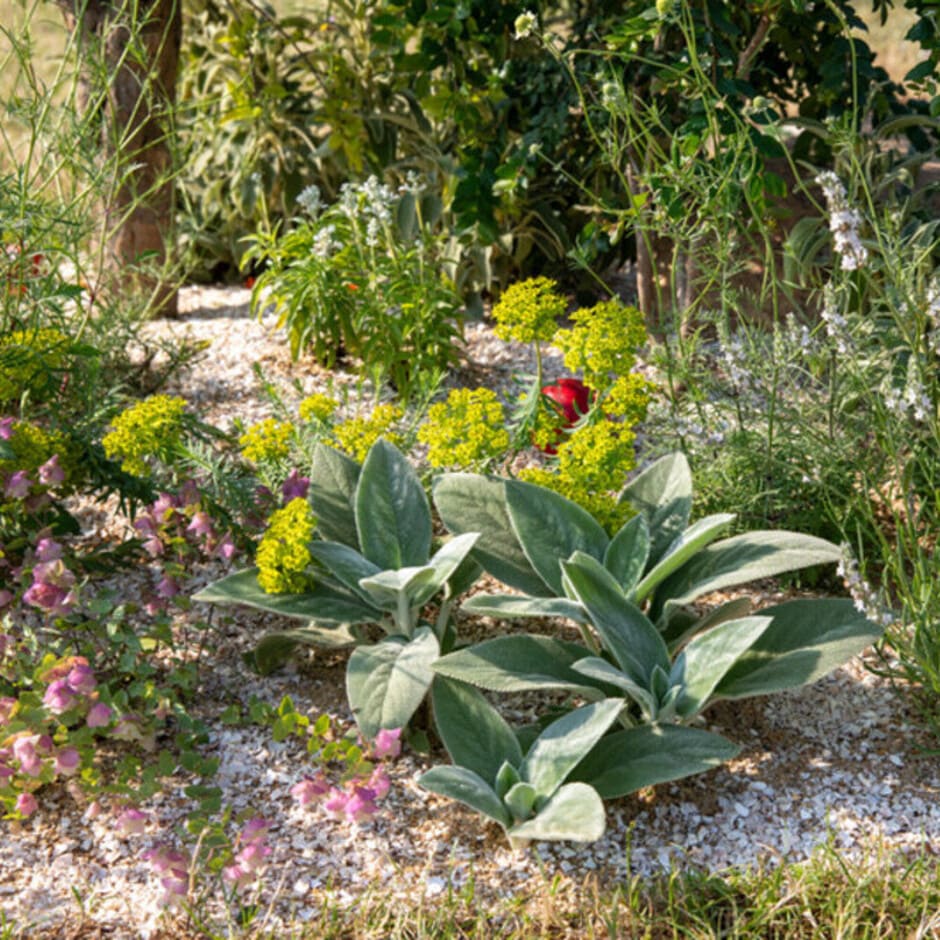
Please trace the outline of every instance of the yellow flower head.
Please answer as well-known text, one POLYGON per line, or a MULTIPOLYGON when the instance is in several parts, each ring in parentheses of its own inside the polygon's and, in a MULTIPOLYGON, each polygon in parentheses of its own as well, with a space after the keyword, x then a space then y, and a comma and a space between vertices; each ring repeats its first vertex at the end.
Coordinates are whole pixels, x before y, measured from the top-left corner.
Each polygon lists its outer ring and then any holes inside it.
POLYGON ((633 430, 624 425, 605 420, 595 424, 579 428, 558 446, 558 471, 560 476, 587 491, 596 492, 618 490, 625 484, 627 475, 635 464, 634 444, 635 436, 633 430))
POLYGON ((298 497, 290 501, 286 506, 272 513, 256 554, 257 576, 258 583, 266 593, 277 594, 285 593, 296 594, 303 593, 312 586, 312 577, 306 570, 313 560, 309 549, 316 523, 316 519, 308 502, 303 498, 298 497))
POLYGON ((505 425, 505 415, 503 407, 492 390, 480 388, 475 390, 457 389, 450 392, 446 402, 430 405, 426 422, 418 429, 418 440, 428 445, 428 462, 434 467, 471 467, 502 455, 510 446, 510 437, 505 425))
POLYGON ((556 283, 547 277, 536 277, 512 285, 503 292, 499 301, 492 309, 492 315, 497 324, 493 332, 503 340, 515 339, 522 342, 530 342, 538 340, 551 340, 557 329, 557 319, 566 313, 566 300, 556 292, 556 283))
POLYGON ((166 458, 171 455, 179 443, 182 433, 186 401, 182 398, 163 395, 155 395, 134 404, 115 418, 107 435, 101 440, 108 458, 121 458, 123 468, 126 472, 142 477, 148 473, 146 458, 159 457, 166 458))
POLYGON ((271 462, 288 459, 290 452, 290 443, 293 429, 292 425, 269 418, 251 426, 238 440, 245 458, 254 462, 271 462))
POLYGON ((299 414, 302 420, 311 421, 328 422, 339 406, 339 402, 335 399, 322 393, 314 393, 299 403, 299 414))
POLYGON ((379 404, 368 417, 355 417, 335 426, 332 433, 339 448, 359 462, 363 462, 371 446, 381 437, 400 447, 401 438, 390 430, 405 414, 401 407, 385 404, 379 404))
POLYGON ((11 434, 7 443, 16 455, 15 459, 0 460, 0 473, 11 469, 24 470, 32 477, 38 469, 55 455, 59 456, 59 464, 63 470, 67 479, 71 479, 77 468, 74 449, 67 437, 57 430, 48 430, 32 423, 23 421, 14 421, 11 426, 11 434))
POLYGON ((645 418, 653 387, 649 381, 634 372, 626 375, 618 377, 610 389, 603 403, 603 409, 608 414, 623 417, 625 424, 634 425, 640 422, 645 418))
POLYGON ((24 391, 33 391, 43 386, 51 374, 63 367, 70 340, 66 334, 54 328, 44 328, 36 330, 19 330, 13 331, 0 338, 0 402, 19 399, 24 391))
POLYGON ((609 382, 609 375, 627 376, 635 364, 636 351, 647 339, 643 314, 635 308, 626 306, 616 299, 599 303, 593 307, 581 309, 572 314, 571 319, 575 325, 570 329, 557 330, 552 341, 563 351, 565 365, 572 371, 583 371, 585 383, 593 388, 603 389, 609 382))

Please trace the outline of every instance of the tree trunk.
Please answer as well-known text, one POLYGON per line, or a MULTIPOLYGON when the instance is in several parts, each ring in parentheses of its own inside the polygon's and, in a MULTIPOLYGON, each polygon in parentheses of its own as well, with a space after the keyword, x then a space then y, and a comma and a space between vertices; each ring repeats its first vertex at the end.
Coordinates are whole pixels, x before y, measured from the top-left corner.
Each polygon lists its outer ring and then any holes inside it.
POLYGON ((173 222, 174 192, 170 138, 182 33, 181 0, 113 0, 59 0, 68 28, 77 32, 83 56, 82 106, 87 108, 94 95, 102 103, 101 128, 104 158, 115 162, 118 183, 105 208, 107 262, 116 287, 132 286, 151 295, 155 314, 172 317, 177 315, 177 286, 160 273, 172 251, 170 241, 173 222), (103 65, 106 87, 100 97, 89 57, 103 65), (145 267, 128 277, 128 265, 145 267))

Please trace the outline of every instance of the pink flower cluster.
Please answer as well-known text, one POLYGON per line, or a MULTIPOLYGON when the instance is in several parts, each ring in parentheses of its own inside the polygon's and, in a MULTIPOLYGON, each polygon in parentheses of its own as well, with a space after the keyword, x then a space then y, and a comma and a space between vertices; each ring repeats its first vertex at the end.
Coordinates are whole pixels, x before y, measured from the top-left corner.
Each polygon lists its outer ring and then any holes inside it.
POLYGON ((77 594, 75 588, 75 576, 66 566, 62 558, 62 545, 50 538, 41 538, 36 546, 35 555, 36 562, 31 569, 32 583, 23 596, 24 602, 46 612, 51 616, 65 616, 77 602, 77 594))
MULTIPOLYGON (((300 805, 305 807, 312 803, 319 802, 330 817, 360 823, 372 818, 379 810, 378 802, 387 795, 390 785, 387 774, 383 767, 375 767, 367 777, 355 777, 340 787, 332 785, 324 772, 320 770, 315 776, 306 776, 291 788, 291 794, 300 805)), ((401 749, 400 737, 402 728, 379 731, 371 750, 371 757, 378 759, 397 758, 401 749)))
POLYGON ((166 907, 175 907, 181 905, 188 896, 190 885, 190 871, 193 860, 185 850, 172 849, 166 846, 158 846, 143 853, 142 858, 150 863, 152 869, 159 877, 164 892, 161 898, 161 904, 166 907))
POLYGON ((231 534, 227 533, 220 537, 209 514, 201 506, 201 495, 196 483, 191 480, 184 483, 177 494, 162 493, 146 510, 135 518, 133 525, 142 539, 144 551, 161 566, 161 576, 154 590, 156 597, 148 605, 148 612, 156 613, 165 608, 168 601, 180 592, 180 586, 172 570, 174 562, 181 567, 193 549, 205 558, 214 557, 231 560, 236 550, 231 534))
POLYGON ((254 817, 247 822, 238 838, 233 863, 223 868, 223 878, 237 890, 245 890, 257 881, 268 857, 272 850, 266 843, 272 824, 260 817, 254 817))

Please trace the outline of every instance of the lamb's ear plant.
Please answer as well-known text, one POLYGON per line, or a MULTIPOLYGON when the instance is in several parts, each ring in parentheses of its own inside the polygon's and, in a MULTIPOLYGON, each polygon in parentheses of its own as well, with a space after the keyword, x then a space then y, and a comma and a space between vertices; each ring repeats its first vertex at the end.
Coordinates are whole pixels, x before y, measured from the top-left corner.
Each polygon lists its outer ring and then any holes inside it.
POLYGON ((601 837, 605 829, 605 815, 601 798, 591 786, 583 782, 565 783, 569 775, 587 756, 617 718, 624 704, 621 699, 606 699, 580 707, 549 724, 524 752, 512 729, 478 691, 463 684, 442 680, 434 685, 432 698, 437 729, 454 764, 432 768, 418 780, 424 788, 464 803, 503 827, 513 848, 523 848, 531 841, 565 840, 592 841, 601 837))
POLYGON ((270 635, 260 642, 254 657, 261 669, 273 669, 299 643, 338 645, 357 643, 347 666, 347 694, 362 734, 371 739, 380 729, 405 727, 425 697, 433 678, 431 664, 454 644, 455 634, 451 616, 454 600, 474 582, 482 570, 469 557, 477 533, 465 533, 448 540, 432 555, 432 522, 430 508, 419 479, 405 457, 391 444, 380 438, 370 449, 362 466, 324 445, 317 446, 311 477, 310 496, 318 525, 306 548, 311 562, 303 574, 309 587, 296 594, 268 594, 258 582, 258 567, 234 573, 197 593, 195 600, 241 604, 306 621, 301 628, 270 635), (422 620, 423 607, 437 595, 441 595, 434 623, 422 620), (378 625, 386 636, 377 643, 368 643, 364 625, 378 625))

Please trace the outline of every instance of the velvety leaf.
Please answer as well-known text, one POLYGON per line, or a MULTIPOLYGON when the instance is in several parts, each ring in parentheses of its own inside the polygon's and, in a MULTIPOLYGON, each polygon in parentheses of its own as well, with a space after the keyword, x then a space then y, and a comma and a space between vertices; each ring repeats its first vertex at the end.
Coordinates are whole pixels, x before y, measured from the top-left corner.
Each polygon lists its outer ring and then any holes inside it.
POLYGON ((735 518, 734 514, 723 513, 705 517, 686 529, 676 538, 653 568, 642 578, 635 590, 635 601, 641 604, 650 594, 656 586, 721 534, 735 518))
POLYGON ((657 704, 654 696, 648 689, 636 683, 618 668, 600 657, 586 657, 573 664, 572 669, 590 679, 600 687, 607 686, 613 686, 623 691, 638 704, 647 713, 654 713, 657 704))
POLYGON ((473 586, 483 573, 483 568, 473 556, 471 551, 461 562, 447 581, 449 598, 458 598, 473 586))
POLYGON ((596 692, 584 683, 584 678, 571 669, 571 665, 590 653, 584 647, 537 635, 512 635, 488 640, 443 656, 433 666, 435 673, 493 691, 510 692, 550 689, 567 689, 580 692, 596 692))
POLYGON ((476 774, 466 768, 454 766, 440 766, 433 768, 422 775, 418 780, 419 785, 430 791, 457 801, 463 803, 507 828, 511 825, 512 819, 502 802, 489 785, 476 774))
POLYGON ((358 583, 362 579, 380 573, 382 569, 366 559, 355 549, 342 543, 329 541, 313 541, 309 547, 312 557, 326 567, 336 579, 358 595, 363 595, 358 583))
POLYGON ((520 781, 510 788, 503 799, 504 804, 508 809, 514 819, 519 820, 524 820, 531 816, 537 797, 536 789, 528 782, 520 781))
POLYGON ((630 596, 641 578, 646 567, 651 547, 649 530, 646 519, 642 514, 638 514, 628 521, 610 541, 603 560, 604 567, 608 570, 625 594, 630 596))
POLYGON ((421 483, 407 459, 389 442, 379 439, 371 448, 363 464, 355 496, 357 532, 364 556, 383 570, 425 565, 429 558, 432 530, 431 514, 421 483))
POLYGON ((748 614, 752 606, 751 598, 740 597, 722 604, 700 617, 696 616, 690 608, 674 607, 667 603, 663 619, 665 625, 659 628, 671 650, 676 649, 689 638, 728 620, 740 619, 748 614), (680 618, 672 615, 671 610, 686 612, 687 616, 680 618))
POLYGON ((693 638, 678 656, 673 666, 671 678, 673 683, 683 685, 683 691, 676 705, 679 716, 688 717, 703 709, 717 686, 738 659, 755 643, 771 622, 768 616, 754 616, 725 622, 693 638))
POLYGON ((668 671, 670 664, 667 648, 657 629, 642 612, 625 597, 610 574, 593 559, 576 556, 564 564, 564 570, 581 604, 587 611, 604 647, 628 677, 642 687, 648 687, 650 673, 658 665, 668 671))
POLYGON ((658 586, 655 593, 657 610, 667 598, 678 604, 687 604, 703 594, 740 584, 819 564, 837 562, 841 556, 841 550, 832 543, 815 537, 793 532, 769 530, 750 532, 717 542, 705 548, 658 586))
POLYGON ((547 598, 500 594, 496 595, 478 594, 468 599, 461 607, 462 612, 505 618, 538 617, 560 617, 580 622, 587 622, 587 613, 579 603, 563 598, 547 598))
POLYGON ((771 622, 754 644, 727 673, 715 690, 715 698, 737 698, 770 693, 816 681, 864 649, 880 637, 884 630, 856 610, 852 601, 845 599, 819 599, 815 600, 798 600, 760 610, 760 616, 771 618, 771 622))
POLYGON ((373 646, 361 646, 354 650, 348 662, 346 682, 348 700, 362 735, 371 741, 381 729, 404 728, 423 700, 434 677, 431 666, 439 654, 438 640, 431 630, 423 626, 417 630, 409 642, 393 636, 373 646))
POLYGON ((310 479, 310 501, 317 519, 317 530, 324 539, 341 543, 358 550, 359 543, 355 520, 355 494, 360 472, 360 465, 347 456, 319 442, 315 447, 310 479))
POLYGON ((502 764, 497 774, 496 781, 496 791, 502 800, 505 795, 514 785, 520 781, 520 777, 517 768, 507 761, 502 764))
POLYGON ((570 774, 571 779, 585 782, 594 787, 602 798, 611 799, 627 795, 641 789, 706 771, 735 756, 741 748, 719 735, 678 725, 643 725, 608 735, 570 774))
POLYGON ((575 552, 581 551, 601 562, 610 541, 602 527, 581 507, 557 493, 542 487, 515 480, 508 480, 505 485, 508 511, 515 533, 531 565, 557 596, 563 595, 561 563, 575 552))
POLYGON ((504 481, 476 474, 462 473, 444 474, 435 479, 432 492, 435 505, 448 531, 459 534, 477 531, 481 534, 472 553, 487 572, 500 581, 529 595, 544 596, 551 594, 550 590, 531 566, 513 530, 506 505, 504 481))
POLYGON ((435 570, 429 566, 416 566, 381 572, 370 577, 363 578, 359 583, 360 588, 367 593, 376 605, 386 610, 395 611, 400 597, 405 596, 408 609, 419 605, 414 598, 425 593, 429 587, 432 595, 436 583, 435 570))
POLYGON ((439 735, 453 762, 470 769, 488 782, 495 781, 504 762, 516 767, 522 762, 522 751, 511 728, 476 688, 440 677, 431 690, 435 721, 439 735))
POLYGON ((510 828, 507 833, 512 841, 521 840, 549 841, 566 840, 581 842, 595 841, 604 835, 606 822, 603 804, 599 795, 592 787, 583 783, 570 783, 558 789, 535 817, 510 828))
POLYGON ((416 593, 413 600, 414 606, 421 606, 442 589, 444 585, 468 556, 479 536, 479 533, 466 533, 450 539, 439 549, 429 561, 429 566, 434 570, 434 576, 428 583, 425 589, 416 593))
POLYGON ((341 648, 355 644, 356 640, 343 625, 328 629, 311 625, 291 631, 268 634, 258 642, 252 654, 255 665, 262 675, 268 675, 284 665, 299 645, 311 645, 329 648, 341 648))
POLYGON ((673 541, 687 527, 692 503, 692 479, 688 461, 682 453, 677 452, 660 458, 635 477, 621 493, 620 502, 627 501, 646 518, 650 536, 650 563, 656 563, 673 541))
POLYGON ((316 621, 322 624, 349 624, 373 622, 381 617, 381 611, 356 597, 321 581, 316 583, 307 593, 299 595, 277 594, 266 593, 257 583, 257 568, 252 568, 231 574, 208 586, 193 596, 194 600, 213 603, 240 604, 289 617, 316 621))
POLYGON ((527 753, 520 767, 520 774, 523 780, 532 784, 541 798, 550 797, 573 769, 590 751, 614 722, 624 706, 623 698, 602 700, 579 708, 554 721, 540 734, 527 753))

